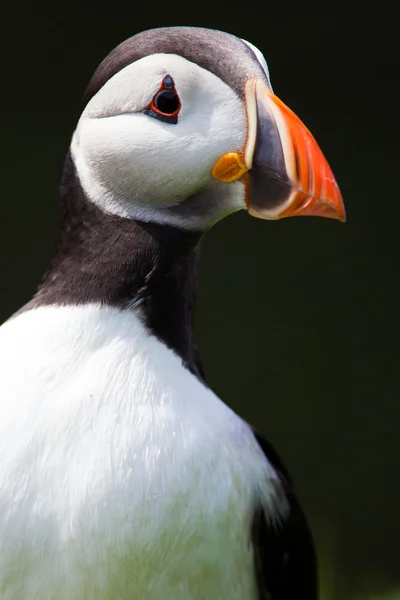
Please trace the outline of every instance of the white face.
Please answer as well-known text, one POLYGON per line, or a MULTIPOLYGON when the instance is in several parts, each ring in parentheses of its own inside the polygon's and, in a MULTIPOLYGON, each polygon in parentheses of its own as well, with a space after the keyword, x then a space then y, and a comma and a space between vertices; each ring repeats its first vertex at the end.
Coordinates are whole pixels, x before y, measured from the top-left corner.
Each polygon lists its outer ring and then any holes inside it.
POLYGON ((144 58, 126 67, 110 79, 89 102, 80 119, 72 141, 72 153, 81 182, 88 197, 105 211, 131 218, 174 224, 189 228, 207 228, 225 215, 245 207, 245 190, 242 181, 226 183, 215 180, 211 172, 214 164, 224 153, 239 151, 243 148, 246 136, 246 116, 244 103, 227 84, 210 72, 175 54, 156 54, 144 58), (159 89, 166 74, 172 76, 181 105, 177 124, 163 122, 143 112, 159 89))

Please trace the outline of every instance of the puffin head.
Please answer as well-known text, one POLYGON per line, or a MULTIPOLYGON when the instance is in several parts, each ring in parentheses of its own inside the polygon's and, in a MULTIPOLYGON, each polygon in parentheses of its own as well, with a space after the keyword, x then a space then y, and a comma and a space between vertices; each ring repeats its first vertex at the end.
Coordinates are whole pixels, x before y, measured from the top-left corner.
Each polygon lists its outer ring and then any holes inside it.
POLYGON ((205 231, 223 217, 240 209, 246 209, 252 216, 273 220, 288 216, 313 215, 345 220, 345 213, 341 195, 330 168, 312 135, 295 115, 272 92, 268 69, 262 54, 251 44, 229 34, 201 28, 173 27, 146 31, 132 37, 113 50, 97 69, 86 91, 83 110, 72 140, 71 153, 80 182, 88 198, 104 212, 142 221, 173 225, 186 230, 205 231))

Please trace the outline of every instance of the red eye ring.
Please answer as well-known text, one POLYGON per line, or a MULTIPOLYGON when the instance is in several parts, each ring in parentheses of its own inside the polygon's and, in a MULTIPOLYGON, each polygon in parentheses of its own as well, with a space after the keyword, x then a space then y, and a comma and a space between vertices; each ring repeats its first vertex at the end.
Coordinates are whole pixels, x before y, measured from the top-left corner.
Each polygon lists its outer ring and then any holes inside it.
POLYGON ((177 123, 177 119, 181 106, 180 100, 175 88, 174 81, 170 75, 166 75, 164 78, 158 91, 144 111, 145 114, 156 118, 164 122, 175 124, 177 123))

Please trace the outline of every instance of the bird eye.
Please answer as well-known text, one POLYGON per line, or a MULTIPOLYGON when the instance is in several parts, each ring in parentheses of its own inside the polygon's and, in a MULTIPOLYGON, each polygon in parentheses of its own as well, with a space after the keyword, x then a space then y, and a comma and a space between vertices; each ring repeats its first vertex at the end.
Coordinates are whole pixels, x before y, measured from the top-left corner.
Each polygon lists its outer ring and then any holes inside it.
POLYGON ((169 123, 176 124, 178 120, 177 118, 181 106, 179 97, 175 89, 174 81, 170 75, 166 75, 163 80, 160 88, 144 111, 144 113, 165 122, 169 123))
POLYGON ((163 90, 158 92, 154 98, 153 101, 155 108, 164 114, 173 115, 179 108, 179 100, 175 92, 171 90, 163 90))

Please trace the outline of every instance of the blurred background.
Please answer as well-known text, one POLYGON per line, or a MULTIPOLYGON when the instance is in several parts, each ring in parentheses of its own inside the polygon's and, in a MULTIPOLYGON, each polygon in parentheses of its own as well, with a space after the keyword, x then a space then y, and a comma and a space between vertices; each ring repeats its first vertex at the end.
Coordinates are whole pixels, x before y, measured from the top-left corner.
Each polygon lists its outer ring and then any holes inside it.
POLYGON ((97 65, 116 44, 144 29, 168 25, 194 25, 223 29, 250 41, 261 49, 269 65, 274 90, 302 119, 314 134, 330 163, 343 193, 349 222, 345 223, 309 218, 264 223, 240 213, 216 225, 204 242, 197 321, 198 337, 209 383, 226 402, 264 433, 275 446, 290 469, 317 541, 321 570, 322 600, 400 599, 400 458, 399 333, 400 293, 398 277, 399 249, 399 124, 395 94, 400 64, 400 49, 395 15, 364 3, 353 16, 345 3, 308 4, 247 1, 243 3, 207 1, 178 6, 169 2, 96 2, 71 0, 67 3, 22 0, 2 6, 1 30, 1 159, 2 173, 0 249, 1 273, 0 319, 4 320, 30 298, 48 262, 58 221, 58 188, 64 156, 78 115, 82 93, 97 65))

